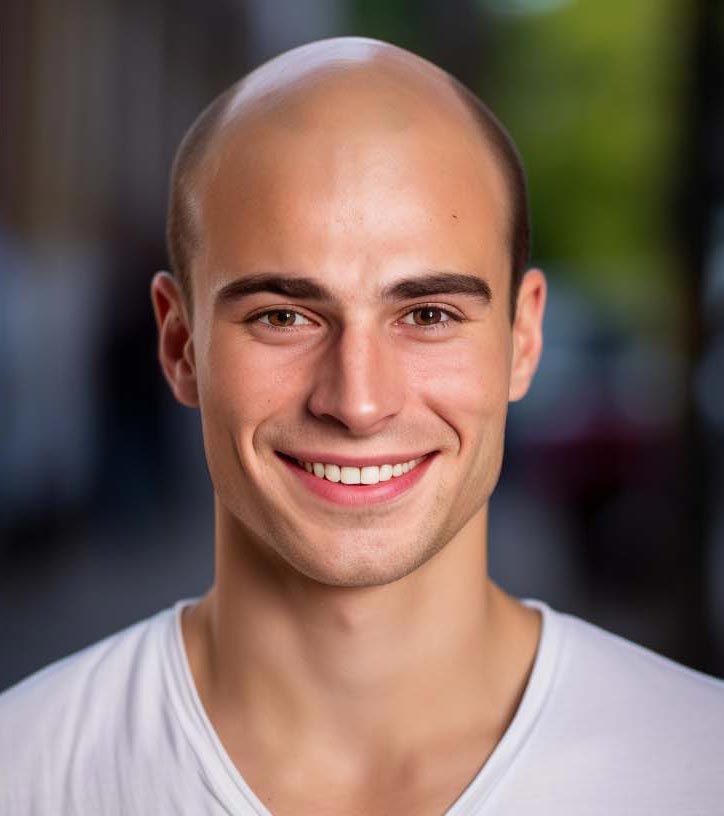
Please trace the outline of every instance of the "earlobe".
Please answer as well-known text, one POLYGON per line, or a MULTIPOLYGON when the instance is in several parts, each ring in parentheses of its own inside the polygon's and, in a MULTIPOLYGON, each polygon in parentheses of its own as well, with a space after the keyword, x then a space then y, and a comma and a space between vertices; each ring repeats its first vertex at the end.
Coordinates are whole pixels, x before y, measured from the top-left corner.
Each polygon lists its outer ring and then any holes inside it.
POLYGON ((520 285, 515 318, 513 326, 513 341, 511 373, 509 391, 509 402, 521 400, 527 392, 540 360, 543 340, 542 329, 547 290, 546 280, 542 270, 534 268, 527 271, 520 285))
POLYGON ((188 407, 195 407, 199 404, 192 336, 185 306, 184 296, 175 278, 168 272, 162 271, 155 274, 151 283, 151 296, 158 333, 158 358, 164 375, 176 399, 182 404, 188 407))

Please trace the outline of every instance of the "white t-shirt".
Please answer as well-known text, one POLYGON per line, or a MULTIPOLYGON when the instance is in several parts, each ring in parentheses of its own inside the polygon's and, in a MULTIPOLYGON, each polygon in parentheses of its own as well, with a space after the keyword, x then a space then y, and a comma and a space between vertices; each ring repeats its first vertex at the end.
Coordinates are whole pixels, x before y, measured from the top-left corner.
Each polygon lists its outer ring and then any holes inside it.
MULTIPOLYGON (((559 613, 538 600, 524 601, 543 613, 543 629, 531 676, 514 719, 489 759, 445 816, 619 816, 623 814, 659 816, 711 816, 724 813, 724 682, 695 672, 570 615, 559 613)), ((270 816, 267 810, 231 762, 204 711, 192 679, 181 635, 180 613, 187 600, 44 669, 0 695, 0 815, 5 816, 112 816, 190 814, 197 816, 270 816)))

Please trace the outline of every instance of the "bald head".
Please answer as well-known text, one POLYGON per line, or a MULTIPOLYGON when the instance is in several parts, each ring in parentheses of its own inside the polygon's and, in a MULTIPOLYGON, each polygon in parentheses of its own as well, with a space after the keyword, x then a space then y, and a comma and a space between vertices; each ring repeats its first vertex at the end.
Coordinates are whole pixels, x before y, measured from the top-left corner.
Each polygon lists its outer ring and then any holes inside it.
POLYGON ((482 156, 492 159, 507 191, 506 227, 511 269, 511 315, 514 311, 518 286, 528 263, 530 234, 525 176, 520 157, 509 135, 487 107, 469 89, 442 69, 406 50, 378 41, 350 36, 315 42, 289 51, 260 66, 217 97, 195 121, 181 143, 173 165, 167 228, 167 238, 172 270, 180 282, 190 308, 192 303, 192 264, 204 245, 201 211, 205 181, 221 172, 229 144, 243 142, 249 133, 271 128, 293 134, 316 126, 333 130, 341 142, 367 127, 383 134, 424 127, 431 119, 443 120, 448 127, 473 132, 482 156))

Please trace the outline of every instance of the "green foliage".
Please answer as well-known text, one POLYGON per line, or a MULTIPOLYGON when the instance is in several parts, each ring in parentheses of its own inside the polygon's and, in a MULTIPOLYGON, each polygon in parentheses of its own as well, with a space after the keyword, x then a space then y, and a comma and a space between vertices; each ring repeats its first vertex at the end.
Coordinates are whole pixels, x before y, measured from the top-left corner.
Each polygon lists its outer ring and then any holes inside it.
POLYGON ((523 154, 529 174, 534 228, 534 252, 537 259, 557 262, 592 291, 610 299, 656 305, 664 288, 672 285, 676 250, 671 237, 671 208, 683 125, 680 102, 687 20, 679 3, 580 0, 553 13, 495 20, 494 50, 485 83, 491 104, 512 133, 523 154))
POLYGON ((355 34, 383 40, 419 53, 420 35, 420 23, 419 4, 412 0, 356 0, 351 5, 351 18, 355 34))

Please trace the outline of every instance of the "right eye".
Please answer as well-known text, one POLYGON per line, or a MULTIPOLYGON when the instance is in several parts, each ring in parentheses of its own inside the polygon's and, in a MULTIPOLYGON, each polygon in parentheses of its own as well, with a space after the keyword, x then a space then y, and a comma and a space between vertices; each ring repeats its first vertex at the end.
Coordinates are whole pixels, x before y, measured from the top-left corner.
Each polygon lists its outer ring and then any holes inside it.
POLYGON ((300 313, 289 309, 274 309, 259 314, 252 318, 250 322, 258 322, 266 327, 271 329, 284 331, 289 329, 293 329, 301 325, 312 324, 310 320, 300 313), (295 322, 295 318, 300 318, 304 322, 299 323, 295 322))

